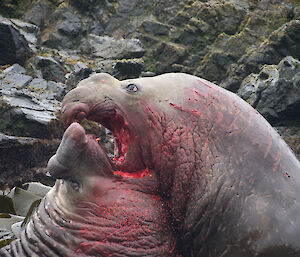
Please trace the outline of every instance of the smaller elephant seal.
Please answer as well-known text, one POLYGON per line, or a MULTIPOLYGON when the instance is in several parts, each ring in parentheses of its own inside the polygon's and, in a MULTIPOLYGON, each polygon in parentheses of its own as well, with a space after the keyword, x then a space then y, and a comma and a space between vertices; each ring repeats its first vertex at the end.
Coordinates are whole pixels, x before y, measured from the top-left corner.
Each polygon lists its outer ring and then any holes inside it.
POLYGON ((82 81, 64 97, 62 111, 62 118, 68 126, 56 154, 48 162, 48 169, 57 180, 56 184, 43 200, 38 210, 19 239, 13 242, 10 254, 14 256, 160 256, 235 257, 267 257, 300 256, 300 164, 290 149, 264 118, 247 103, 234 94, 203 79, 190 75, 178 73, 171 73, 158 76, 120 81, 107 74, 96 74, 82 81), (87 135, 79 123, 84 118, 98 122, 111 131, 114 136, 115 146, 114 158, 110 159, 94 135, 87 135))

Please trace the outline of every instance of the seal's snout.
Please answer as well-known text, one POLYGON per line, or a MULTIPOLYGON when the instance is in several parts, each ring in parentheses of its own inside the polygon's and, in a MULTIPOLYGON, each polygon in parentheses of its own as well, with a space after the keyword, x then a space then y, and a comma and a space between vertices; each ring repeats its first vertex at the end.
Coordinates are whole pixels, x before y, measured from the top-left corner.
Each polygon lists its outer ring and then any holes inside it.
POLYGON ((73 169, 77 165, 80 155, 84 150, 88 142, 88 140, 85 134, 85 131, 82 126, 75 122, 74 121, 68 128, 65 132, 61 143, 55 155, 51 157, 47 165, 47 169, 53 177, 57 179, 66 178, 70 176, 69 171, 73 169))
POLYGON ((63 107, 61 114, 62 112, 62 119, 66 125, 69 125, 73 122, 79 122, 85 118, 86 118, 89 112, 89 108, 87 104, 84 103, 72 102, 63 107))

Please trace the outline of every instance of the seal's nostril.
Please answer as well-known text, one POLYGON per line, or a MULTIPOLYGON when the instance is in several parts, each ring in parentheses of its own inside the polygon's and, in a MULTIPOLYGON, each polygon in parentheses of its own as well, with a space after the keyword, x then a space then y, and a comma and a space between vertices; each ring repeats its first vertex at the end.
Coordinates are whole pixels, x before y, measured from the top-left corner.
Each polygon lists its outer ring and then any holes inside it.
POLYGON ((87 117, 85 116, 87 116, 85 112, 78 112, 77 114, 76 112, 74 119, 75 117, 75 120, 80 122, 82 120, 85 118, 87 117))

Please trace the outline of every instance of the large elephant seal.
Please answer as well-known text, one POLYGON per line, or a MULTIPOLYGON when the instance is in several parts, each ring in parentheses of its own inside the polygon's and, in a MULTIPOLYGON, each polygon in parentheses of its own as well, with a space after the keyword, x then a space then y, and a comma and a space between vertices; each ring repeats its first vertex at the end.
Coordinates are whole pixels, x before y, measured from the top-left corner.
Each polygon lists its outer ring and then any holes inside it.
POLYGON ((185 74, 171 73, 149 78, 143 78, 120 81, 107 74, 97 74, 79 83, 78 87, 69 92, 63 100, 62 117, 69 127, 55 156, 50 159, 47 169, 59 180, 43 201, 37 213, 27 227, 20 240, 13 244, 12 254, 16 256, 193 256, 204 257, 267 257, 300 256, 300 164, 283 140, 261 115, 236 95, 200 78, 185 74), (86 135, 79 122, 85 118, 101 123, 115 135, 115 156, 111 161, 92 135, 86 135))

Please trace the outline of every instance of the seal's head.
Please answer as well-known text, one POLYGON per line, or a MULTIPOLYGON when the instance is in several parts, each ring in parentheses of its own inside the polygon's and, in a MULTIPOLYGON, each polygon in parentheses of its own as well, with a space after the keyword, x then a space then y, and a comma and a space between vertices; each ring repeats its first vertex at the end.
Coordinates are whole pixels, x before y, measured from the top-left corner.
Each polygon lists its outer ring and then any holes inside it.
MULTIPOLYGON (((140 174, 144 174, 143 171, 161 169, 160 164, 168 165, 162 160, 157 160, 163 158, 160 151, 169 152, 167 141, 164 149, 162 135, 167 127, 172 129, 172 120, 176 115, 170 103, 178 99, 181 91, 179 88, 185 86, 186 82, 186 77, 179 77, 174 74, 174 78, 169 73, 169 79, 167 82, 163 75, 151 78, 143 78, 120 81, 107 74, 102 74, 96 74, 80 82, 77 87, 67 94, 63 101, 62 116, 65 123, 69 125, 73 122, 79 122, 84 118, 95 121, 101 124, 111 131, 114 136, 115 147, 114 158, 110 162, 108 157, 102 157, 94 161, 102 166, 104 162, 106 167, 114 171, 118 171, 136 176, 140 174)), ((78 129, 78 134, 84 134, 83 130, 78 123, 69 128, 64 136, 76 141, 78 150, 74 151, 73 145, 70 145, 70 150, 65 151, 69 153, 66 157, 66 163, 70 162, 74 165, 77 156, 83 147, 78 145, 85 144, 96 149, 94 140, 76 137, 72 132, 78 129)), ((65 176, 66 173, 49 168, 53 175, 58 178, 65 176)), ((103 154, 102 150, 95 151, 103 154)))

